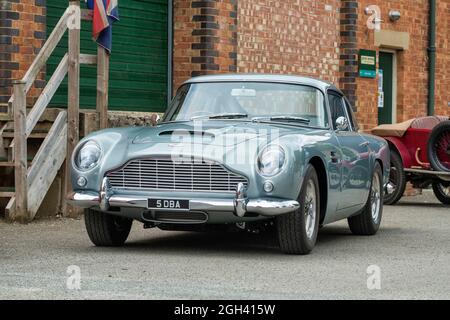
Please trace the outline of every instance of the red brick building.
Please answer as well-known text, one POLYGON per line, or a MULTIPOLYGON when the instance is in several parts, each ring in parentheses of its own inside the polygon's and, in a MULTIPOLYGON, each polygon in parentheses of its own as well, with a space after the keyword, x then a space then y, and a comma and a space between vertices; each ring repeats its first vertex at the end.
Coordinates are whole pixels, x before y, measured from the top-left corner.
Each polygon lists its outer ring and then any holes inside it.
MULTIPOLYGON (((395 0, 391 1, 371 0, 354 1, 344 0, 164 0, 143 1, 120 0, 121 21, 114 26, 114 44, 111 62, 110 106, 112 110, 139 111, 163 111, 172 93, 184 80, 196 75, 232 72, 281 73, 313 76, 333 82, 342 89, 353 103, 363 130, 375 126, 382 115, 383 122, 396 122, 427 114, 429 102, 429 56, 434 50, 430 44, 430 0, 395 0), (374 78, 360 78, 358 64, 360 48, 375 51, 377 66, 383 64, 383 86, 385 101, 382 108, 378 108, 379 85, 378 76, 374 78), (376 5, 379 9, 380 30, 376 31, 368 25, 368 20, 374 17, 373 12, 365 8, 376 5), (393 10, 400 12, 401 18, 393 22, 388 14, 393 10)), ((4 111, 11 92, 11 81, 22 76, 54 25, 58 15, 68 3, 62 0, 0 0, 0 112, 4 111)), ((450 115, 450 0, 436 0, 436 55, 434 107, 434 114, 450 115)), ((84 87, 94 80, 87 66, 83 72, 81 108, 93 107, 89 89, 84 87)), ((89 26, 84 24, 81 51, 93 51, 93 44, 89 44, 89 26)), ((31 97, 31 101, 45 84, 45 74, 42 74, 31 97)), ((64 106, 64 89, 55 96, 54 106, 64 106)), ((46 70, 52 70, 56 62, 50 62, 46 70)))

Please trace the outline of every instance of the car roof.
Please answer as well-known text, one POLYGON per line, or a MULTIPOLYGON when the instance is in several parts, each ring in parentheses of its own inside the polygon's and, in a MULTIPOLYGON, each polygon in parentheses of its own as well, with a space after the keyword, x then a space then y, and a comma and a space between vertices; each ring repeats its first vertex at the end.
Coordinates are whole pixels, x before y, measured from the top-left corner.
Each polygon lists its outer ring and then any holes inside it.
POLYGON ((220 74, 216 75, 209 75, 194 77, 184 82, 185 84, 192 83, 219 82, 232 82, 236 81, 259 82, 270 82, 283 83, 296 84, 307 85, 315 87, 325 91, 328 89, 333 89, 339 92, 341 92, 335 85, 330 82, 322 80, 309 77, 292 75, 264 74, 220 74))

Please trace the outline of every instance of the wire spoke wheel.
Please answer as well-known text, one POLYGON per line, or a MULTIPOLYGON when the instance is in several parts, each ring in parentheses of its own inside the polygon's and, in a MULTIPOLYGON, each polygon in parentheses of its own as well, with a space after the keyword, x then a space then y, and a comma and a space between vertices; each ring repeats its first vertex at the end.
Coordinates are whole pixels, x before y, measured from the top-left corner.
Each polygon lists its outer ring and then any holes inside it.
POLYGON ((450 205, 450 182, 435 182, 432 184, 432 188, 435 195, 441 203, 448 205, 450 205))
POLYGON ((381 187, 380 178, 378 174, 374 173, 371 190, 371 208, 372 218, 375 223, 377 223, 378 222, 381 204, 381 187))
POLYGON ((307 185, 304 208, 305 224, 305 228, 306 234, 309 239, 312 239, 315 229, 315 223, 317 214, 316 197, 316 191, 315 186, 313 180, 309 180, 307 185))
POLYGON ((404 170, 403 165, 402 159, 396 150, 391 150, 390 173, 389 179, 386 190, 383 200, 384 204, 392 205, 398 202, 401 198, 403 194, 406 187, 406 178, 404 170))
POLYGON ((443 171, 450 172, 450 121, 444 121, 439 124, 435 126, 430 135, 428 146, 428 157, 431 165, 434 170, 439 171, 443 171))
POLYGON ((450 170, 450 131, 445 131, 438 136, 434 145, 434 148, 437 159, 443 166, 449 170, 450 170))
POLYGON ((367 201, 366 206, 360 214, 348 218, 348 224, 353 234, 360 235, 375 235, 380 226, 382 217, 383 204, 382 200, 383 196, 383 188, 382 184, 383 174, 380 164, 377 162, 374 167, 371 184, 367 201))

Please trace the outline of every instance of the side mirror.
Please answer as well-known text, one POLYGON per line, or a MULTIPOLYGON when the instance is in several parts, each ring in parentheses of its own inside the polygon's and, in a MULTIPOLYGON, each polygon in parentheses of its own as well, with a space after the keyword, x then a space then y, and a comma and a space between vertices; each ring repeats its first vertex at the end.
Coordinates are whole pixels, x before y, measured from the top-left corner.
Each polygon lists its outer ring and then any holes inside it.
POLYGON ((155 113, 156 114, 152 114, 150 118, 150 122, 152 126, 156 126, 159 123, 161 119, 160 115, 155 113))
POLYGON ((344 131, 348 129, 349 125, 348 120, 346 117, 341 116, 336 119, 336 123, 335 124, 336 130, 340 131, 344 131))

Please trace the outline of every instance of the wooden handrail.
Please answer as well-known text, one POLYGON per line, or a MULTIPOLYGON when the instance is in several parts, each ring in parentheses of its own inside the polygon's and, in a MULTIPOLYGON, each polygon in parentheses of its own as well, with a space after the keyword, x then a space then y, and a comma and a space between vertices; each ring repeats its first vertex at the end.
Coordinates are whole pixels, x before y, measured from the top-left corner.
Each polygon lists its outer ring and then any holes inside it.
POLYGON ((80 64, 92 65, 96 65, 97 63, 97 56, 90 54, 80 54, 80 64))
POLYGON ((62 165, 66 156, 67 132, 67 111, 61 111, 56 119, 33 161, 31 166, 28 171, 27 180, 27 207, 29 220, 32 220, 35 216, 46 194, 57 174, 58 170, 62 165))
POLYGON ((58 115, 48 133, 37 153, 34 158, 30 167, 28 170, 27 181, 28 179, 28 186, 30 186, 35 180, 37 174, 39 170, 42 166, 45 161, 49 158, 50 150, 53 148, 61 133, 61 129, 66 125, 67 117, 67 111, 61 111, 58 115))
MULTIPOLYGON (((25 87, 26 93, 29 91, 37 76, 41 70, 46 64, 48 59, 60 41, 64 34, 67 29, 67 23, 69 19, 75 13, 69 6, 62 16, 53 30, 42 48, 27 71, 22 79, 25 83, 25 87)), ((9 100, 9 103, 11 106, 14 99, 14 93, 9 100)))
POLYGON ((68 71, 68 54, 65 54, 52 76, 31 110, 27 116, 26 131, 26 136, 29 137, 29 136, 50 102, 53 96, 59 87, 66 75, 68 71))

